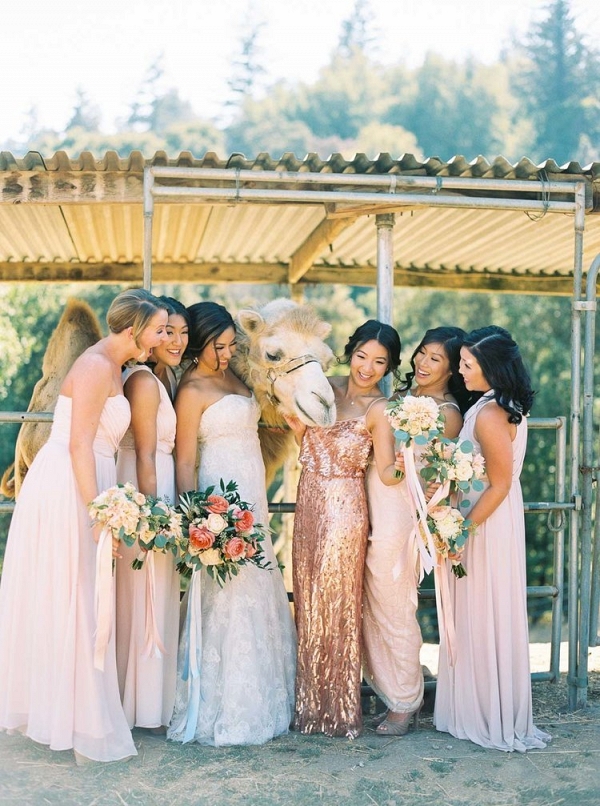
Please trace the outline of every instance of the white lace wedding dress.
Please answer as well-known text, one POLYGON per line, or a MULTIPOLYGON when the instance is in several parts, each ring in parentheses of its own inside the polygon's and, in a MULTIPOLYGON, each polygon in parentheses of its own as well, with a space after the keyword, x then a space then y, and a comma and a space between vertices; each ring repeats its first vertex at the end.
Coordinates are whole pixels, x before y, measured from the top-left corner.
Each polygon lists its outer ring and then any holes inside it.
MULTIPOLYGON (((266 557, 275 570, 265 570, 249 564, 242 567, 238 576, 227 581, 223 589, 202 569, 194 574, 188 597, 187 616, 183 625, 179 652, 175 709, 167 738, 182 742, 194 741, 215 746, 261 744, 287 731, 293 714, 296 641, 293 622, 283 582, 270 540, 266 539, 263 545, 266 557)), ((260 410, 254 398, 230 393, 213 404, 203 413, 199 431, 200 462, 198 489, 214 484, 219 493, 219 481, 235 480, 242 500, 252 504, 256 522, 266 523, 268 517, 264 467, 258 437, 257 426, 260 410)))

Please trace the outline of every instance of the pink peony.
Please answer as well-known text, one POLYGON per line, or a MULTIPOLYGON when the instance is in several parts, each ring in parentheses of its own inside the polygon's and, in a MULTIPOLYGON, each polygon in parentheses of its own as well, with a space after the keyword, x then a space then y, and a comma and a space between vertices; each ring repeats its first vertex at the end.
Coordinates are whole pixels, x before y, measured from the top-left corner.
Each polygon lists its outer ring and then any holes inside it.
POLYGON ((227 501, 224 497, 217 495, 208 495, 206 509, 209 513, 220 514, 227 512, 229 505, 227 501))
POLYGON ((223 551, 226 557, 231 560, 236 561, 240 559, 244 556, 246 548, 246 544, 242 538, 238 537, 233 537, 226 542, 223 548, 223 551))

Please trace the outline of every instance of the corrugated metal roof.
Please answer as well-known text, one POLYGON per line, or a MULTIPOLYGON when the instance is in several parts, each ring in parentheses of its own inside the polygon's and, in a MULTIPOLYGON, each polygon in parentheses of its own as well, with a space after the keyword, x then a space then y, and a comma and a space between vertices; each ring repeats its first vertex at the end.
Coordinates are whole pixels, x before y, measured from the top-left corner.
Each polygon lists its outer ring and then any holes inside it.
MULTIPOLYGON (((124 159, 109 151, 100 160, 85 152, 76 160, 61 151, 48 158, 32 151, 20 159, 7 152, 0 152, 0 280, 57 279, 121 280, 129 282, 141 278, 143 237, 142 177, 145 166, 186 167, 220 170, 269 171, 331 175, 361 175, 399 177, 461 177, 491 180, 583 181, 586 185, 587 205, 584 240, 584 269, 600 251, 600 218, 593 214, 600 209, 600 162, 583 167, 575 161, 559 167, 552 159, 539 166, 524 158, 514 165, 500 157, 490 162, 481 157, 469 162, 460 155, 445 163, 434 156, 420 163, 411 154, 395 160, 385 153, 372 160, 359 153, 350 161, 337 154, 324 161, 313 153, 301 160, 289 153, 278 159, 262 153, 251 161, 236 153, 222 160, 212 152, 197 160, 187 151, 172 159, 160 151, 148 160, 135 150, 124 159)), ((393 235, 396 284, 484 288, 488 287, 568 293, 573 269, 573 215, 529 216, 521 211, 420 207, 397 211, 393 235)), ((245 282, 286 282, 291 259, 324 221, 340 219, 349 212, 343 205, 333 211, 321 203, 213 203, 205 201, 168 204, 157 200, 153 224, 153 260, 156 280, 207 282, 233 279, 245 282)), ((374 210, 366 210, 336 228, 330 242, 325 241, 300 282, 374 283, 377 252, 374 210)), ((485 188, 472 193, 473 198, 485 196, 485 188)))

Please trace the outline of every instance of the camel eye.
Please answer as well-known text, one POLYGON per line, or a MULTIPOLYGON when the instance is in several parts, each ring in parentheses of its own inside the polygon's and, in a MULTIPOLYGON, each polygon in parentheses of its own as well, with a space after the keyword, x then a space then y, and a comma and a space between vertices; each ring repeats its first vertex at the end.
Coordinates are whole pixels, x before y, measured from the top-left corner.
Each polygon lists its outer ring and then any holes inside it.
POLYGON ((272 362, 276 362, 280 360, 282 356, 281 352, 279 351, 275 353, 272 353, 266 352, 266 359, 272 362))

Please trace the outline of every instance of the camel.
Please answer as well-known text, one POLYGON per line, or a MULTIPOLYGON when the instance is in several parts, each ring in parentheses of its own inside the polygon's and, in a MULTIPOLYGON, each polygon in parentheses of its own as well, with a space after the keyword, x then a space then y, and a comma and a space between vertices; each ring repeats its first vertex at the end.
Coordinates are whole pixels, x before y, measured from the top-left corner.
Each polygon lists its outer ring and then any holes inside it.
MULTIPOLYGON (((63 380, 75 360, 87 348, 98 341, 102 336, 100 325, 96 315, 87 303, 77 298, 69 298, 62 315, 49 341, 42 363, 42 377, 35 385, 27 412, 53 412, 63 380)), ((18 434, 15 449, 15 461, 5 472, 0 483, 0 491, 5 497, 14 498, 18 496, 24 478, 36 454, 49 437, 51 426, 50 422, 26 422, 21 427, 18 434)))
POLYGON ((335 422, 336 416, 333 391, 324 373, 334 360, 334 354, 323 340, 330 332, 331 326, 319 319, 311 307, 283 299, 276 299, 257 311, 248 309, 241 310, 236 317, 240 333, 237 350, 231 364, 233 371, 252 389, 261 409, 262 427, 259 434, 268 484, 293 446, 293 435, 286 425, 284 415, 295 415, 308 426, 330 426, 335 422))
MULTIPOLYGON (((332 328, 318 318, 311 308, 285 299, 276 299, 259 310, 244 309, 236 316, 239 333, 238 349, 231 367, 253 391, 260 406, 263 426, 258 430, 269 483, 293 445, 293 436, 285 424, 284 414, 294 414, 308 425, 330 426, 336 418, 333 391, 324 373, 335 357, 323 340, 332 328)), ((86 348, 101 338, 100 328, 96 317, 86 303, 71 298, 50 340, 43 361, 43 376, 35 386, 28 411, 54 411, 61 383, 73 362, 86 348)), ((14 465, 5 472, 0 489, 6 497, 16 497, 28 468, 50 433, 50 423, 26 423, 21 426, 17 440, 14 465)))

